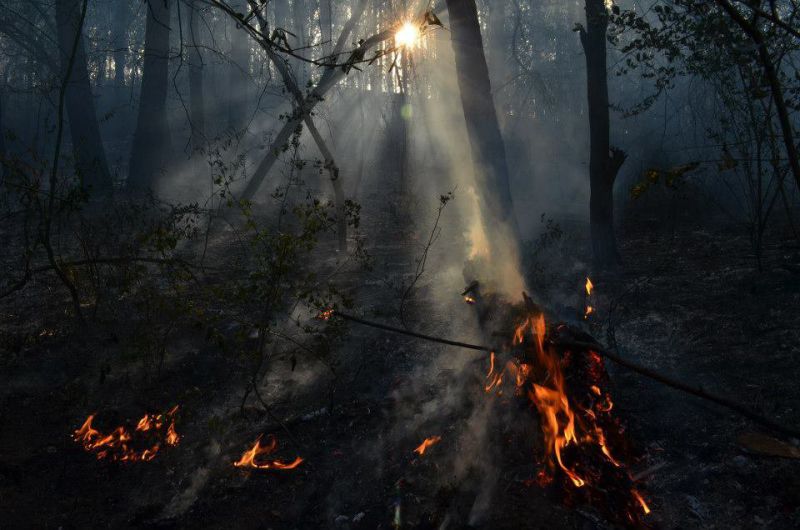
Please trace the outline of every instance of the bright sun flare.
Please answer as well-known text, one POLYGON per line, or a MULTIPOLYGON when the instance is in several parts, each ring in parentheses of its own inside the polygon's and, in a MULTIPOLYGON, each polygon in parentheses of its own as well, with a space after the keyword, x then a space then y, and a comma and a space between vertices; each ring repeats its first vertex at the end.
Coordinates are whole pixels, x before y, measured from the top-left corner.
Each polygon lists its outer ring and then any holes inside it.
POLYGON ((418 27, 410 22, 405 22, 395 35, 395 42, 398 47, 411 47, 415 46, 420 36, 420 32, 418 27))

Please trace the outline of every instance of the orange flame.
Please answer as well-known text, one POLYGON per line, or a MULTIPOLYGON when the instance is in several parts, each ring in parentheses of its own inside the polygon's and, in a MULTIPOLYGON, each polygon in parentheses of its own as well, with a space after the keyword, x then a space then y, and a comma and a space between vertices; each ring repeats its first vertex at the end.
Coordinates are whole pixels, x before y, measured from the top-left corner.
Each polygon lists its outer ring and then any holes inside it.
POLYGON ((441 436, 433 436, 425 439, 414 451, 414 452, 419 454, 420 456, 424 455, 425 451, 430 447, 437 443, 441 440, 441 436))
POLYGON ((635 490, 632 491, 634 497, 641 506, 645 515, 649 514, 651 511, 648 505, 639 492, 635 490))
POLYGON ((271 436, 268 444, 263 446, 261 444, 262 435, 259 435, 254 444, 249 450, 245 451, 239 460, 232 464, 236 467, 246 467, 258 469, 267 469, 288 470, 297 468, 304 460, 300 457, 296 457, 294 461, 290 463, 285 463, 278 460, 270 460, 262 462, 257 462, 256 458, 262 455, 269 455, 275 452, 277 448, 277 440, 271 436))
POLYGON ((166 433, 163 437, 167 445, 174 446, 179 443, 180 438, 175 429, 175 415, 179 406, 174 406, 168 413, 158 415, 146 414, 138 421, 132 435, 124 426, 118 427, 106 436, 92 426, 96 415, 92 414, 85 421, 81 427, 74 432, 73 440, 81 444, 87 452, 96 452, 97 459, 103 459, 107 457, 115 461, 150 461, 155 457, 161 447, 162 443, 160 439, 166 424, 166 433), (157 438, 146 448, 138 451, 131 446, 135 435, 139 438, 144 436, 135 433, 151 433, 150 438, 157 438))
MULTIPOLYGON (((576 409, 567 391, 561 355, 551 346, 545 343, 546 325, 543 315, 528 316, 516 327, 512 341, 513 346, 524 348, 527 358, 534 357, 531 361, 510 361, 502 371, 498 371, 494 351, 490 356, 490 364, 486 379, 485 390, 489 392, 496 391, 499 396, 505 372, 515 375, 516 390, 519 395, 527 395, 539 413, 545 446, 546 467, 539 475, 538 481, 543 484, 551 482, 557 469, 563 472, 574 487, 581 488, 588 484, 592 475, 590 471, 579 473, 577 469, 564 460, 564 449, 571 445, 597 448, 600 455, 616 468, 623 468, 623 464, 613 456, 608 446, 606 434, 599 423, 600 415, 609 413, 613 406, 610 396, 597 385, 592 385, 588 388, 591 407, 584 409, 582 405, 576 409)), ((630 495, 641 508, 644 514, 650 513, 650 509, 637 491, 632 489, 630 495)), ((601 362, 600 357, 594 352, 586 352, 589 359, 601 362)), ((592 286, 591 281, 587 278, 587 294, 591 294, 592 286)))
MULTIPOLYGON (((586 296, 587 298, 591 296, 594 288, 594 286, 590 278, 587 276, 585 286, 586 296)), ((591 305, 587 304, 585 310, 584 317, 585 321, 589 316, 595 312, 595 308, 591 305)))

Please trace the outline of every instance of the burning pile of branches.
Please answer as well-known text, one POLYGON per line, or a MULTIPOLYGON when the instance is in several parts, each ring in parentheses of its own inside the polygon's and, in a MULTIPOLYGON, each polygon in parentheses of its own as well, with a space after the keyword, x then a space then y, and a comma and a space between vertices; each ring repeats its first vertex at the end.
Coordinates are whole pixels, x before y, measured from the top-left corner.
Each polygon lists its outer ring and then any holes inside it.
POLYGON ((526 296, 526 308, 518 319, 512 339, 499 350, 509 357, 505 363, 499 362, 495 353, 491 354, 489 371, 486 377, 485 390, 489 393, 502 394, 509 383, 513 384, 513 394, 527 401, 532 409, 537 411, 544 443, 543 466, 536 479, 541 486, 550 485, 563 492, 567 503, 586 503, 597 507, 621 523, 636 524, 651 510, 638 490, 629 470, 631 448, 625 436, 625 429, 612 413, 613 402, 608 391, 608 376, 601 356, 592 350, 572 348, 568 344, 593 342, 590 337, 566 325, 558 325, 548 330, 543 315, 526 296))
POLYGON ((180 437, 175 429, 175 416, 179 408, 177 405, 164 414, 145 414, 138 422, 132 431, 124 426, 119 426, 108 434, 104 434, 93 427, 96 414, 91 414, 85 421, 81 427, 74 432, 73 440, 81 444, 86 451, 96 454, 97 459, 132 462, 153 460, 163 445, 175 446, 180 442, 180 437))

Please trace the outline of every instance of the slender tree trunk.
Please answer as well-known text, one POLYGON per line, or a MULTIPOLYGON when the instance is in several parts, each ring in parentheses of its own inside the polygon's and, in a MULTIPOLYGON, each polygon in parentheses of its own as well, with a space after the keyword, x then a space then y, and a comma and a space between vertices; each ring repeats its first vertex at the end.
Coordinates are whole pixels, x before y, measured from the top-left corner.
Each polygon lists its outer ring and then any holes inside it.
POLYGON ((201 37, 202 28, 200 24, 201 16, 198 11, 202 5, 200 1, 194 1, 190 13, 190 34, 191 50, 189 54, 190 113, 191 125, 191 148, 196 151, 205 147, 206 143, 205 108, 204 77, 204 60, 201 47, 203 41, 201 37))
POLYGON ((508 224, 516 236, 518 231, 514 214, 505 149, 492 96, 488 69, 485 57, 476 5, 474 0, 446 0, 449 13, 452 45, 455 57, 458 81, 477 182, 484 192, 480 194, 484 203, 484 210, 491 218, 508 224))
POLYGON ((797 147, 789 109, 787 104, 778 70, 770 54, 764 35, 755 22, 745 18, 728 0, 715 0, 720 6, 748 36, 758 48, 759 60, 763 68, 766 79, 770 86, 772 97, 775 104, 790 168, 797 184, 800 188, 800 154, 797 147))
POLYGON ((613 190, 616 177, 625 157, 624 152, 610 147, 610 134, 609 101, 607 80, 606 37, 608 22, 608 14, 603 0, 585 0, 587 28, 580 28, 580 36, 586 59, 587 75, 588 110, 590 133, 590 160, 589 175, 591 193, 590 202, 590 232, 595 266, 602 270, 612 269, 617 267, 621 262, 614 231, 613 190))
MULTIPOLYGON (((92 190, 95 194, 109 192, 113 186, 97 121, 94 99, 91 89, 83 35, 79 39, 65 95, 65 105, 68 118, 76 173, 83 185, 92 190)), ((60 58, 61 76, 63 80, 67 75, 70 62, 70 56, 77 32, 82 30, 80 26, 80 6, 76 0, 57 0, 55 6, 60 58)))
MULTIPOLYGON (((327 68, 317 84, 276 135, 266 155, 255 169, 251 178, 242 193, 241 199, 251 200, 261 185, 293 133, 300 127, 306 116, 310 114, 319 102, 323 100, 326 93, 346 75, 345 68, 327 68)), ((343 51, 357 23, 365 11, 369 0, 360 0, 337 40, 333 53, 337 54, 343 51)), ((365 53, 378 44, 390 38, 389 33, 384 32, 372 37, 360 45, 359 51, 365 53)))
POLYGON ((134 135, 129 168, 128 189, 141 191, 152 190, 159 174, 165 170, 171 150, 171 142, 166 113, 166 98, 168 90, 168 81, 170 22, 171 0, 148 0, 146 5, 147 13, 141 90, 136 129, 134 135))

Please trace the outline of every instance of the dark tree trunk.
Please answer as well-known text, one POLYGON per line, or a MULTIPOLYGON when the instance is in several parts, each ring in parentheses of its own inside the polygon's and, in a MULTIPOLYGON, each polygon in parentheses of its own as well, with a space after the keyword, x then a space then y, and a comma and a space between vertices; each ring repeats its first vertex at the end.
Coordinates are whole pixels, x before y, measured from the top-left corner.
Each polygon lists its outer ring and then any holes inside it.
POLYGON ((204 77, 203 73, 204 61, 201 48, 202 44, 200 20, 201 16, 198 11, 202 6, 201 2, 194 2, 190 15, 190 34, 191 50, 189 54, 190 113, 191 124, 191 145, 193 150, 198 150, 204 147, 206 143, 205 110, 204 77))
POLYGON ((5 101, 4 100, 4 95, 5 83, 0 86, 0 186, 2 186, 5 173, 6 164, 8 164, 6 152, 6 133, 4 125, 4 113, 3 115, 5 101))
POLYGON ((580 36, 586 59, 587 75, 588 109, 590 132, 590 227, 592 247, 595 266, 602 270, 615 269, 621 262, 614 231, 613 190, 617 174, 625 159, 623 151, 610 147, 610 134, 609 101, 607 80, 606 39, 608 23, 608 13, 603 0, 586 0, 585 4, 587 24, 586 28, 580 28, 580 36))
MULTIPOLYGON (((75 170, 83 185, 95 193, 104 193, 111 190, 112 182, 99 129, 87 66, 83 35, 78 43, 65 95, 65 107, 69 122, 75 170)), ((82 31, 80 24, 80 8, 76 0, 58 0, 55 5, 57 30, 59 46, 61 75, 63 79, 68 73, 70 58, 77 31, 82 31)))
POLYGON ((484 202, 484 211, 496 220, 507 223, 516 235, 517 231, 509 180, 509 173, 504 145, 492 96, 488 69, 485 57, 475 0, 446 0, 449 13, 451 37, 462 103, 477 181, 483 192, 480 196, 484 202))
POLYGON ((168 158, 171 152, 171 142, 166 113, 166 99, 168 88, 168 80, 170 24, 170 0, 148 0, 146 5, 147 13, 141 90, 136 129, 134 135, 129 168, 128 189, 141 191, 152 190, 158 175, 164 171, 168 164, 168 158))

